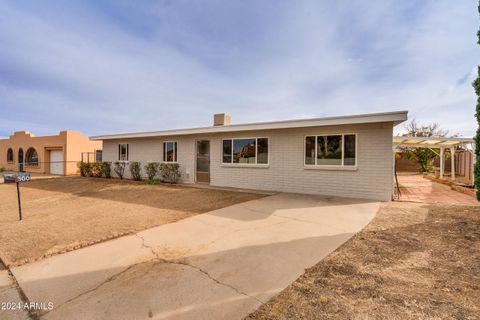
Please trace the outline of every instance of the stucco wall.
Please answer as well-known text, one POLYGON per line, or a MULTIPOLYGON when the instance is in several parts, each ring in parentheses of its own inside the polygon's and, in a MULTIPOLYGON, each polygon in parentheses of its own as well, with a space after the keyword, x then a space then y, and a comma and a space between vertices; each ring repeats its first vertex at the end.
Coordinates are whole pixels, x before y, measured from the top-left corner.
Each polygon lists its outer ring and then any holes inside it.
POLYGON ((79 173, 79 170, 76 164, 83 159, 81 159, 82 152, 95 152, 95 150, 102 150, 102 141, 92 141, 87 137, 83 135, 79 132, 71 131, 67 131, 67 142, 65 151, 64 156, 68 161, 66 164, 66 174, 70 175, 79 173))
POLYGON ((34 136, 27 132, 23 131, 16 132, 7 139, 0 139, 0 167, 4 167, 8 170, 16 171, 18 168, 18 152, 21 147, 24 153, 24 170, 36 173, 50 173, 50 150, 63 150, 64 168, 64 174, 76 174, 78 170, 75 162, 80 161, 82 152, 94 152, 94 149, 102 149, 102 142, 96 141, 91 141, 80 133, 73 131, 61 131, 58 135, 50 136, 34 136), (38 166, 26 166, 26 155, 27 151, 31 146, 37 151, 39 164, 38 166), (7 162, 7 152, 9 148, 13 148, 14 157, 13 162, 7 162))
POLYGON ((280 130, 251 131, 193 136, 145 138, 114 140, 105 140, 103 147, 103 157, 105 161, 116 161, 118 157, 118 143, 129 143, 129 161, 142 161, 142 167, 146 162, 153 161, 161 162, 163 141, 178 141, 178 160, 182 173, 181 182, 191 183, 195 182, 195 140, 210 140, 211 164, 211 185, 267 190, 373 199, 387 201, 391 199, 393 180, 392 123, 378 123, 372 124, 333 126, 280 130), (304 166, 304 136, 309 135, 336 134, 340 133, 357 133, 357 170, 344 170, 308 169, 304 166), (241 167, 221 164, 222 150, 222 138, 242 138, 245 137, 269 137, 269 167, 241 167))
POLYGON ((56 148, 64 150, 66 142, 66 132, 62 132, 58 135, 54 136, 47 136, 39 137, 33 136, 29 133, 24 131, 16 132, 7 139, 1 139, 0 142, 0 166, 7 168, 9 170, 18 170, 18 152, 21 147, 23 149, 24 161, 25 163, 24 170, 38 173, 48 173, 49 169, 48 160, 49 162, 49 152, 44 148, 56 148), (37 151, 39 164, 37 167, 26 165, 26 155, 27 151, 31 146, 37 151), (13 148, 14 159, 13 163, 7 163, 7 152, 9 148, 13 148))

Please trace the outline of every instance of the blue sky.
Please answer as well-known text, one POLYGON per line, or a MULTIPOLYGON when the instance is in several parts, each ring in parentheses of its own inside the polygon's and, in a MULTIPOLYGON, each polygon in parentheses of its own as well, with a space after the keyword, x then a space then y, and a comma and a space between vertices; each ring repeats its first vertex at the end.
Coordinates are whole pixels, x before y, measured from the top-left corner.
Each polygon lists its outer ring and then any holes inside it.
POLYGON ((421 123, 437 122, 452 133, 471 137, 477 127, 473 117, 476 99, 471 86, 479 56, 476 34, 479 23, 476 0, 433 0, 321 1, 316 0, 268 1, 206 1, 6 1, 0 0, 0 135, 7 136, 14 131, 28 130, 38 135, 53 134, 65 129, 78 130, 88 135, 211 125, 213 113, 228 112, 237 123, 403 110, 409 110, 409 116, 421 123))

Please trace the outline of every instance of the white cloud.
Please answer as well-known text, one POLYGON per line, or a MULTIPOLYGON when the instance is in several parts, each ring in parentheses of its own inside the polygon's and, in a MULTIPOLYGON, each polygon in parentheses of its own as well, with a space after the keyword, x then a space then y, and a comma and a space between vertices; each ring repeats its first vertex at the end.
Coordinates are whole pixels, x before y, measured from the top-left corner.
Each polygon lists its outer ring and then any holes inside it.
MULTIPOLYGON (((203 3, 201 8, 186 2, 173 2, 170 7, 142 7, 128 8, 136 20, 127 23, 121 19, 107 19, 103 13, 88 6, 62 10, 56 5, 41 12, 0 4, 0 79, 0 109, 5 116, 0 119, 0 132, 26 129, 39 134, 57 132, 64 129, 74 129, 90 134, 125 131, 134 131, 209 125, 213 113, 226 111, 232 114, 235 122, 245 122, 408 109, 418 122, 438 122, 444 127, 464 135, 472 135, 476 125, 472 116, 476 100, 469 79, 459 84, 459 79, 470 72, 476 63, 475 29, 478 22, 474 4, 459 3, 452 7, 449 1, 408 2, 390 0, 369 2, 355 1, 347 4, 323 3, 317 1, 287 2, 277 5, 254 2, 241 5, 221 2, 203 3), (144 32, 129 28, 132 23, 148 29, 144 32)), ((126 9, 112 4, 111 12, 126 9)))

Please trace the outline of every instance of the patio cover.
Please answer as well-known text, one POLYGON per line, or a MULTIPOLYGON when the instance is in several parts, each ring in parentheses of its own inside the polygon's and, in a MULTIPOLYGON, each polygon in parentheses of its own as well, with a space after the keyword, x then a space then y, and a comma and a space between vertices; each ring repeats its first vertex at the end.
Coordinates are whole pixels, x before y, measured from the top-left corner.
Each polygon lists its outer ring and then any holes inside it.
MULTIPOLYGON (((461 146, 473 151, 474 143, 474 138, 464 138, 454 137, 450 138, 442 137, 420 137, 398 136, 393 136, 393 143, 394 147, 428 148, 432 149, 436 148, 440 149, 440 179, 443 179, 444 171, 444 154, 445 148, 450 149, 451 155, 451 164, 452 168, 455 168, 455 158, 454 156, 456 148, 461 146)), ((455 170, 453 169, 451 173, 451 179, 455 181, 455 170)), ((473 174, 473 165, 476 161, 474 152, 473 152, 472 171, 473 174)))

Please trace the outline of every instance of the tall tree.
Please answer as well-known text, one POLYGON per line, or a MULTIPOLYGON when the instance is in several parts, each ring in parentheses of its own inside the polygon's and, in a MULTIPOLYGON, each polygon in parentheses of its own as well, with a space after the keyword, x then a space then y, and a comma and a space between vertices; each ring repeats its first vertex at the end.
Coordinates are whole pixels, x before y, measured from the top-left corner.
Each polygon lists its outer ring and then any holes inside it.
MULTIPOLYGON (((477 122, 479 126, 476 133, 475 140, 475 149, 476 161, 474 169, 474 176, 475 186, 477 190, 476 197, 480 202, 480 66, 478 66, 478 71, 477 77, 473 84, 474 89, 477 96, 476 115, 477 122)), ((477 38, 478 36, 477 42, 480 46, 480 27, 477 33, 477 38)), ((478 11, 480 15, 480 2, 479 0, 478 11)))

